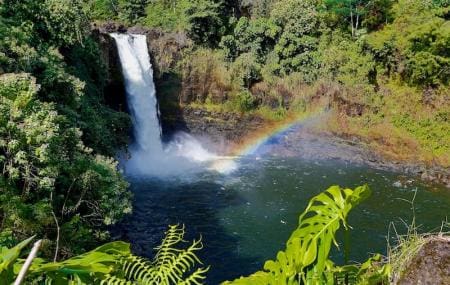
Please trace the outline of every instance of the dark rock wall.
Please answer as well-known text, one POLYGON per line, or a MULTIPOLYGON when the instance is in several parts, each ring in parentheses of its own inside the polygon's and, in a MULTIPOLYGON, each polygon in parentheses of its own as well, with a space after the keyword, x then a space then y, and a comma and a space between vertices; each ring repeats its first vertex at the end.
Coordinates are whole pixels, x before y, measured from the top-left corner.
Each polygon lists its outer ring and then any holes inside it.
POLYGON ((101 33, 97 30, 94 30, 93 33, 94 38, 96 39, 99 45, 101 52, 102 59, 105 64, 107 73, 107 78, 104 93, 106 103, 116 110, 127 111, 127 103, 124 84, 121 67, 120 61, 118 53, 117 48, 113 39, 109 35, 105 33, 101 33))

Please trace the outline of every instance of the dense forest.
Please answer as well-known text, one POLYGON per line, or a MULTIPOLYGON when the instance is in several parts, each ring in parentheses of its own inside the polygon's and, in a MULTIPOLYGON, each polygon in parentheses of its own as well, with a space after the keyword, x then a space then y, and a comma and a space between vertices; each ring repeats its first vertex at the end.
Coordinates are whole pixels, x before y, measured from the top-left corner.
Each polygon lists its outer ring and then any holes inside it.
POLYGON ((112 22, 129 27, 136 26, 185 37, 189 43, 181 51, 182 58, 160 73, 181 79, 184 87, 189 89, 161 108, 184 104, 225 112, 256 115, 270 122, 283 120, 291 116, 319 109, 330 111, 321 129, 345 137, 356 137, 390 159, 419 162, 429 166, 450 167, 450 4, 448 0, 108 0, 0 0, 0 191, 0 244, 9 248, 34 235, 43 239, 40 254, 50 260, 59 261, 87 251, 110 239, 108 228, 132 211, 132 196, 114 157, 118 151, 127 148, 131 123, 129 115, 108 104, 106 89, 108 72, 91 26, 112 22))

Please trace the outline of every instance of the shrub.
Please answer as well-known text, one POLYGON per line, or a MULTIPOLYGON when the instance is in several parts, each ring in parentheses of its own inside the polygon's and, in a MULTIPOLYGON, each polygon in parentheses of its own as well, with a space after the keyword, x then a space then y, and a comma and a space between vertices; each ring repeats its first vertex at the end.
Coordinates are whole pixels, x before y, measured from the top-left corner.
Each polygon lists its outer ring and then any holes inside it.
POLYGON ((225 31, 225 27, 220 10, 223 9, 223 1, 203 0, 194 0, 192 1, 187 1, 189 4, 185 12, 187 16, 188 27, 187 32, 191 39, 198 44, 208 46, 216 46, 220 40, 225 31))
POLYGON ((119 18, 123 20, 128 23, 133 24, 137 23, 139 20, 145 16, 145 9, 146 5, 151 1, 147 0, 119 0, 118 4, 119 14, 119 18))
POLYGON ((271 12, 270 18, 277 25, 281 27, 281 31, 280 36, 276 39, 276 43, 274 49, 278 57, 282 73, 287 74, 291 72, 298 71, 302 72, 303 69, 311 70, 317 67, 315 52, 317 48, 317 37, 319 33, 317 28, 318 22, 318 15, 314 1, 288 0, 284 0, 275 3, 271 12))
POLYGON ((450 76, 450 61, 448 58, 448 46, 450 42, 450 35, 445 17, 445 13, 441 8, 437 8, 429 1, 422 1, 418 0, 410 1, 403 0, 395 4, 393 8, 395 20, 380 31, 372 34, 368 37, 368 42, 376 55, 378 60, 382 62, 385 68, 389 71, 397 72, 406 81, 412 85, 425 86, 436 86, 440 84, 448 84, 448 79, 450 76), (396 69, 392 70, 394 66, 396 69))
POLYGON ((274 23, 271 19, 265 18, 249 19, 246 17, 241 17, 235 25, 232 35, 228 35, 222 38, 220 45, 225 52, 227 58, 233 60, 242 53, 252 53, 256 55, 258 62, 263 63, 268 52, 273 49, 277 37, 280 31, 280 27, 274 23))
POLYGON ((239 56, 231 66, 231 80, 236 84, 241 87, 249 88, 252 84, 260 80, 261 76, 260 72, 261 68, 260 64, 257 62, 257 58, 255 54, 251 53, 244 53, 239 56))
POLYGON ((369 54, 365 53, 362 47, 363 43, 338 33, 335 33, 328 36, 323 36, 321 39, 320 50, 320 76, 327 79, 338 82, 349 87, 358 86, 362 86, 370 84, 373 80, 371 77, 375 67, 373 57, 369 54))
POLYGON ((46 39, 47 43, 58 46, 68 46, 77 42, 81 42, 88 33, 89 29, 89 25, 88 18, 83 8, 83 2, 80 0, 56 0, 36 1, 24 0, 26 1, 4 0, 1 6, 0 12, 6 17, 19 23, 34 23, 32 26, 35 32, 40 36, 46 39))
POLYGON ((150 1, 146 8, 146 17, 141 21, 145 26, 152 27, 157 27, 162 29, 165 31, 186 31, 188 28, 188 21, 186 11, 188 7, 188 1, 169 1, 157 0, 155 1, 150 1))
POLYGON ((235 103, 239 111, 244 112, 251 110, 255 107, 255 101, 253 95, 247 90, 245 90, 238 93, 235 98, 235 103))
POLYGON ((0 209, 3 214, 0 219, 3 230, 12 232, 14 238, 21 238, 32 233, 38 233, 50 240, 57 240, 55 255, 63 248, 66 255, 95 242, 95 234, 99 240, 106 236, 104 226, 116 223, 123 215, 131 211, 131 194, 127 190, 127 184, 116 170, 117 164, 114 160, 103 156, 92 154, 92 149, 86 148, 81 139, 81 132, 70 124, 68 119, 57 111, 54 103, 41 102, 37 96, 38 87, 35 83, 35 79, 25 74, 8 74, 0 76, 0 168, 4 170, 0 175, 0 187, 5 190, 0 192, 0 209), (73 233, 75 227, 77 233, 85 233, 84 240, 73 233))
POLYGON ((200 49, 186 53, 181 64, 182 81, 184 93, 181 94, 180 100, 185 103, 194 102, 204 103, 209 96, 214 97, 210 99, 214 102, 224 102, 227 98, 227 94, 231 88, 230 83, 230 77, 229 72, 225 65, 223 55, 210 49, 200 48, 200 49))

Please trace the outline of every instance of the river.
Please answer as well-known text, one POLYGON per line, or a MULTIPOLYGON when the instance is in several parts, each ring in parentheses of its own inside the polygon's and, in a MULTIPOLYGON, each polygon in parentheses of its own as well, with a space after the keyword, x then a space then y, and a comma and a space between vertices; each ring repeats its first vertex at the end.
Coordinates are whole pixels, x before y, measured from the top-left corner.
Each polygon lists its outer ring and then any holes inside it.
MULTIPOLYGON (((358 262, 365 260, 372 253, 386 253, 388 231, 392 237, 396 234, 389 226, 393 221, 399 234, 404 234, 407 229, 405 223, 410 224, 413 216, 412 205, 405 200, 411 201, 417 191, 414 205, 416 221, 420 232, 438 230, 450 212, 450 193, 443 187, 426 185, 411 177, 342 162, 338 160, 309 160, 293 157, 275 157, 268 155, 263 158, 255 157, 247 157, 239 160, 239 170, 227 175, 207 171, 189 175, 162 179, 147 177, 128 177, 134 196, 134 212, 119 227, 120 238, 131 241, 136 252, 151 258, 154 253, 153 249, 159 243, 168 224, 185 224, 189 240, 202 236, 205 247, 199 254, 204 263, 212 266, 208 275, 207 285, 249 274, 261 268, 266 259, 275 258, 277 251, 283 249, 286 241, 297 225, 299 216, 310 198, 332 185, 351 187, 367 183, 373 191, 371 197, 351 212, 349 222, 353 228, 350 235, 350 261, 358 262)), ((338 263, 343 261, 343 252, 335 249, 332 253, 332 259, 338 263)))

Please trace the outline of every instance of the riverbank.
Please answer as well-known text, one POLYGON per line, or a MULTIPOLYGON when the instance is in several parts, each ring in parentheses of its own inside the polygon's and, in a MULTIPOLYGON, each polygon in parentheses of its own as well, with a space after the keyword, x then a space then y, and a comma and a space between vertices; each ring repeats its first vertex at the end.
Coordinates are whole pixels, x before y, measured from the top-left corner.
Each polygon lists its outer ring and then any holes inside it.
POLYGON ((257 115, 240 114, 226 112, 212 111, 200 106, 191 106, 187 105, 182 108, 180 113, 175 116, 163 116, 162 118, 165 134, 169 136, 177 131, 185 131, 194 135, 213 150, 225 155, 235 154, 234 150, 244 148, 280 128, 292 125, 270 150, 270 155, 293 157, 301 157, 306 159, 333 160, 340 160, 350 163, 369 166, 378 169, 399 172, 414 176, 431 183, 443 184, 450 189, 450 172, 448 168, 437 166, 430 166, 423 163, 416 163, 405 160, 394 160, 384 155, 371 147, 370 143, 355 136, 340 136, 324 127, 330 118, 330 113, 324 113, 320 115, 311 113, 310 118, 306 118, 294 125, 295 119, 288 119, 277 121, 268 121, 257 115))

